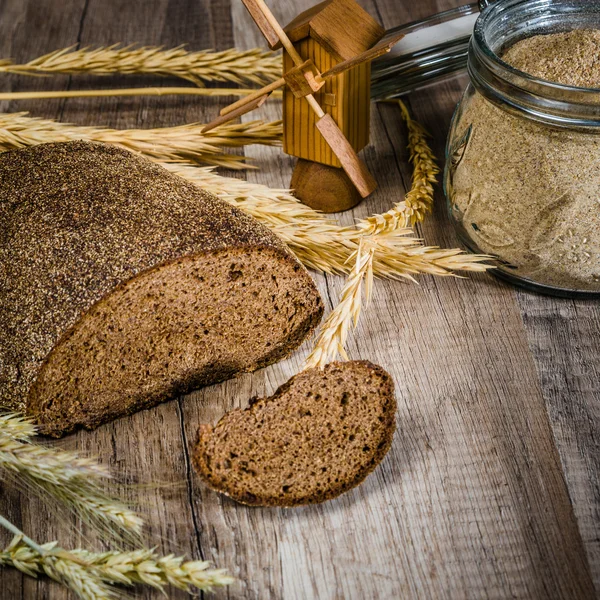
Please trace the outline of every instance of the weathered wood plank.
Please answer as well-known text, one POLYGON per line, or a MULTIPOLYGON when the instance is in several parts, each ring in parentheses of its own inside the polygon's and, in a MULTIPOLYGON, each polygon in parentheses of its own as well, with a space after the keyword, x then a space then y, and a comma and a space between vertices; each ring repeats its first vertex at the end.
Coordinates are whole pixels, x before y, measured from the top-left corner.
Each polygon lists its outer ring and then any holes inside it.
MULTIPOLYGON (((127 482, 161 481, 164 487, 130 488, 129 495, 140 500, 150 521, 150 539, 160 541, 160 549, 185 552, 231 569, 240 581, 216 597, 247 598, 492 598, 593 597, 592 576, 600 583, 598 422, 600 309, 597 304, 550 300, 518 292, 484 275, 465 280, 421 278, 421 286, 377 282, 373 302, 349 348, 351 356, 370 359, 389 369, 398 385, 398 432, 390 455, 363 486, 332 502, 302 509, 259 509, 240 506, 202 487, 190 468, 188 454, 199 422, 213 422, 232 406, 245 406, 251 396, 268 394, 299 370, 311 344, 275 366, 208 389, 88 433, 75 434, 60 445, 86 451, 117 467, 127 482), (571 493, 569 497, 561 469, 561 459, 571 493)), ((263 39, 238 0, 145 0, 75 0, 43 3, 9 0, 0 3, 0 52, 23 61, 63 45, 126 42, 173 45, 188 42, 193 49, 265 46, 263 39)), ((214 118, 227 101, 148 97, 2 104, 1 110, 32 110, 33 114, 78 122, 122 127, 167 125, 214 118)), ((387 210, 411 182, 398 107, 383 105, 372 107, 372 142, 362 154, 380 186, 374 195, 340 219, 347 224, 366 214, 387 210)), ((56 517, 52 506, 20 495, 8 487, 0 490, 0 510, 42 542, 57 537, 66 544, 82 543, 80 536, 69 534, 70 516, 56 517)), ((412 96, 412 109, 434 135, 435 150, 440 157, 451 112, 464 84, 464 78, 412 96)), ((397 3, 393 0, 366 0, 361 4, 388 27, 458 5, 456 0, 397 3)), ((247 178, 277 187, 289 186, 293 161, 276 148, 251 147, 246 151, 262 167, 247 178)), ((11 570, 0 570, 0 599, 73 598, 53 584, 32 581, 11 570)), ((142 84, 147 78, 112 78, 61 77, 42 79, 6 77, 2 90, 142 84)), ((419 230, 428 243, 454 247, 457 242, 447 222, 443 199, 438 195, 435 213, 419 230)), ((313 0, 269 2, 281 22, 287 22, 313 0)), ((342 278, 315 276, 319 287, 331 308, 343 285, 342 278)), ((282 104, 272 101, 247 117, 279 118, 282 104)), ((143 598, 161 598, 159 593, 145 592, 143 598)), ((187 597, 170 591, 170 598, 187 597)))
MULTIPOLYGON (((598 358, 600 354, 600 307, 597 302, 569 301, 547 298, 521 291, 515 291, 540 383, 540 388, 546 404, 569 492, 585 547, 596 590, 596 596, 600 596, 600 462, 598 447, 600 435, 599 405, 600 401, 600 379, 598 371, 598 358)), ((410 3, 410 18, 406 18, 397 4, 384 3, 381 12, 388 27, 433 13, 425 3, 410 3)), ((463 76, 448 84, 450 105, 457 101, 468 80, 463 76)), ((438 4, 439 9, 449 9, 457 4, 451 0, 438 4)), ((438 95, 431 101, 436 105, 429 110, 438 112, 438 95)), ((448 237, 439 238, 439 244, 453 243, 448 237)), ((445 230, 436 226, 433 234, 445 230)), ((431 99, 429 91, 426 96, 431 99)))
POLYGON ((520 291, 517 295, 531 349, 536 365, 568 486, 598 595, 600 595, 600 365, 600 307, 597 302, 572 301, 546 298, 520 291))

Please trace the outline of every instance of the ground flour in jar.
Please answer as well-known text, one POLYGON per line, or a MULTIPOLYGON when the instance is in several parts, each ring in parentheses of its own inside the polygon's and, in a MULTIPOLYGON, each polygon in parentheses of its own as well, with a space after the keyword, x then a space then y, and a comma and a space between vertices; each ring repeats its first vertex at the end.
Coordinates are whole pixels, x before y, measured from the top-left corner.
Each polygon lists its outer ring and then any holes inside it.
MULTIPOLYGON (((553 128, 511 115, 490 103, 476 93, 460 117, 457 138, 465 137, 471 125, 469 140, 452 174, 452 202, 462 214, 464 226, 481 251, 496 255, 514 268, 515 275, 556 287, 584 290, 600 290, 600 135, 553 128)), ((600 89, 600 30, 576 30, 568 33, 535 36, 518 42, 505 53, 503 59, 512 66, 531 75, 565 85, 600 89)))

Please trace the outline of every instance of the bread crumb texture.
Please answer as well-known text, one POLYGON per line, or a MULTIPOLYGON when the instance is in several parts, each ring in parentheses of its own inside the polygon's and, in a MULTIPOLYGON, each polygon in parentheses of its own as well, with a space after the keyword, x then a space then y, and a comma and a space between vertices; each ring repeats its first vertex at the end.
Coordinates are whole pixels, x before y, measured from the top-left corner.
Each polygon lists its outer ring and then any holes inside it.
POLYGON ((135 154, 108 145, 77 142, 41 145, 0 155, 0 332, 0 405, 34 415, 46 434, 59 435, 79 427, 90 427, 149 406, 200 385, 206 385, 273 362, 294 349, 319 322, 323 308, 319 294, 305 269, 276 236, 248 215, 135 154))
POLYGON ((194 463, 200 476, 212 488, 244 504, 268 506, 291 506, 321 502, 335 497, 357 485, 379 464, 391 446, 395 425, 396 404, 392 379, 382 368, 366 361, 333 362, 322 369, 310 369, 299 374, 279 388, 272 397, 252 400, 248 409, 230 411, 213 427, 204 424, 199 431, 199 440, 193 453, 194 463))

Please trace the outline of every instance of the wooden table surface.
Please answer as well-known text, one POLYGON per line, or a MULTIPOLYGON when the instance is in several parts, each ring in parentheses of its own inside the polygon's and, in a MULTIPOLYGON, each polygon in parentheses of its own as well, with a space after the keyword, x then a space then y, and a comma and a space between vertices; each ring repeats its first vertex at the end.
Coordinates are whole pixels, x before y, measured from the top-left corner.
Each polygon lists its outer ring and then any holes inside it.
MULTIPOLYGON (((59 445, 96 455, 134 482, 164 484, 130 488, 130 499, 140 501, 150 523, 150 537, 162 552, 176 551, 210 560, 232 572, 239 581, 218 598, 593 598, 600 589, 600 309, 598 303, 547 298, 520 291, 483 274, 463 279, 422 277, 418 285, 376 281, 374 300, 349 345, 349 355, 382 364, 396 379, 398 400, 397 433, 390 454, 362 486, 327 504, 295 509, 264 509, 243 507, 202 487, 189 464, 189 448, 200 422, 212 422, 233 406, 245 406, 250 396, 270 393, 299 369, 311 346, 308 342, 292 358, 260 372, 214 386, 96 430, 72 436, 59 445)), ((0 0, 0 56, 24 61, 60 47, 131 42, 172 46, 187 42, 192 49, 266 46, 238 0, 0 0)), ((213 118, 225 101, 187 97, 134 98, 3 103, 1 111, 21 111, 80 124, 102 124, 120 128, 174 125, 213 118)), ((381 185, 376 194, 341 221, 386 210, 402 196, 410 182, 405 131, 396 105, 372 105, 372 142, 363 155, 381 185)), ((84 542, 70 531, 74 521, 55 507, 7 487, 0 490, 0 511, 39 542, 57 539, 67 548, 84 542)), ((464 76, 408 97, 413 114, 434 134, 434 149, 440 157, 454 106, 466 81, 464 76)), ((361 0, 364 7, 388 28, 458 5, 456 0, 361 0)), ((155 84, 145 77, 98 79, 86 77, 23 78, 2 76, 1 91, 155 84)), ((0 570, 1 600, 72 597, 53 583, 37 582, 12 570, 0 570)), ((288 186, 293 162, 278 149, 247 148, 262 170, 237 175, 277 187, 288 186)), ((418 231, 430 245, 457 246, 439 190, 435 212, 418 231)), ((344 278, 314 275, 329 308, 336 302, 344 278)), ((277 17, 286 22, 313 0, 270 0, 277 17)), ((260 109, 264 118, 277 118, 280 107, 276 102, 260 109)), ((160 593, 144 592, 142 598, 161 598, 160 593)), ((184 593, 169 592, 169 598, 186 598, 184 593)))

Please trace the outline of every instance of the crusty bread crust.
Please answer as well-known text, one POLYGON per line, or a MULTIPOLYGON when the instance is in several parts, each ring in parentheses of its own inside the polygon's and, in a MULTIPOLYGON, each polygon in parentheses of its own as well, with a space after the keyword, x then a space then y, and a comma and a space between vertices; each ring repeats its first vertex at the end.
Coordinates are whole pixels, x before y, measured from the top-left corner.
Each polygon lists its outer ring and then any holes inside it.
MULTIPOLYGON (((353 361, 344 363, 337 362, 327 365, 324 370, 312 369, 300 373, 281 386, 270 398, 252 398, 247 409, 239 409, 226 413, 214 427, 203 423, 198 430, 198 440, 192 452, 193 463, 199 475, 208 487, 243 504, 259 506, 279 506, 288 507, 322 502, 334 498, 360 484, 378 465, 391 447, 395 426, 396 405, 393 380, 384 369, 367 361, 353 361), (278 411, 282 426, 281 455, 285 457, 286 471, 292 471, 298 458, 288 454, 287 437, 301 417, 295 415, 292 409, 308 388, 323 389, 323 398, 313 400, 316 407, 319 402, 333 406, 346 393, 350 403, 357 400, 356 390, 364 401, 371 403, 378 425, 377 432, 368 440, 372 445, 368 451, 357 454, 347 441, 337 454, 346 460, 351 456, 361 462, 358 468, 348 469, 347 477, 329 483, 326 487, 316 488, 310 480, 316 476, 308 472, 294 473, 294 482, 304 481, 303 489, 295 494, 281 494, 279 488, 283 473, 269 473, 271 459, 279 458, 260 451, 260 460, 244 451, 245 440, 236 438, 234 432, 239 433, 239 422, 247 423, 246 434, 253 436, 251 444, 255 449, 262 435, 272 436, 272 429, 266 434, 256 428, 267 427, 261 419, 261 413, 278 411), (254 468, 265 468, 257 476, 265 475, 279 486, 260 489, 239 479, 248 471, 248 463, 254 468), (351 385, 345 377, 335 391, 320 387, 324 377, 337 377, 354 370, 355 380, 351 385), (229 464, 225 470, 221 462, 231 446, 235 459, 224 458, 229 464), (363 387, 356 382, 362 378, 366 381, 363 387)), ((310 459, 319 460, 319 433, 314 433, 317 439, 308 439, 302 450, 310 459)), ((334 429, 347 426, 348 422, 336 421, 330 425, 334 429)), ((372 425, 372 423, 353 423, 359 427, 372 425)), ((335 420, 334 411, 327 411, 331 419, 335 420)), ((348 466, 342 464, 342 471, 348 466)))
MULTIPOLYGON (((223 251, 265 248, 277 255, 279 261, 293 267, 306 289, 306 301, 313 304, 309 321, 300 338, 291 336, 285 354, 297 346, 319 321, 323 310, 318 292, 308 273, 280 239, 250 216, 138 155, 108 145, 83 142, 45 144, 0 154, 0 277, 9 284, 0 286, 0 406, 27 412, 33 389, 41 369, 53 351, 89 311, 115 290, 161 266, 179 260, 223 251)), ((263 359, 256 368, 282 357, 280 352, 263 359)), ((52 435, 62 434, 60 424, 53 424, 52 435)), ((215 372, 215 381, 225 377, 215 372)), ((189 387, 182 381, 182 390, 189 387)))

